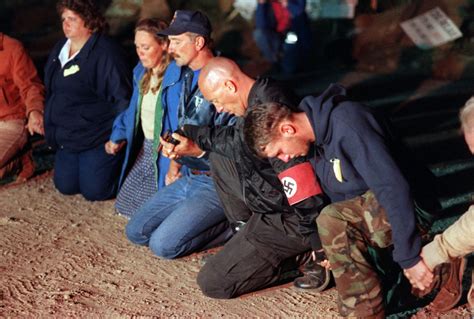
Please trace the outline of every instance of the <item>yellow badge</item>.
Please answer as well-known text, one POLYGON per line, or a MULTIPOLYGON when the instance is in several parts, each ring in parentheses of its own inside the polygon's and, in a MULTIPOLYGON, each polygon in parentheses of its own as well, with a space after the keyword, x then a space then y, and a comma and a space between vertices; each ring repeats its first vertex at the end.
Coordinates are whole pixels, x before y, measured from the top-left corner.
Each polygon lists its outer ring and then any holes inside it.
POLYGON ((340 160, 336 158, 332 158, 334 159, 330 159, 330 161, 333 165, 333 169, 335 176, 338 181, 342 183, 343 182, 343 178, 341 166, 340 160))
POLYGON ((64 77, 66 77, 70 75, 74 74, 80 71, 80 69, 78 65, 71 65, 69 68, 65 69, 63 73, 64 77))

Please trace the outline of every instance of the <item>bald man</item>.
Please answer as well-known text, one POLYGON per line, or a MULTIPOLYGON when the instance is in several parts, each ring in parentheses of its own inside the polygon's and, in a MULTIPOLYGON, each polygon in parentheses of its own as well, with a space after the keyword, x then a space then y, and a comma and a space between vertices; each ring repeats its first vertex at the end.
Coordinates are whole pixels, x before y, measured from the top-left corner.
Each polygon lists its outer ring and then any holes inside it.
MULTIPOLYGON (((249 96, 251 91, 255 86, 256 90, 259 86, 262 90, 266 90, 270 84, 272 87, 274 83, 268 84, 269 79, 261 79, 257 85, 255 80, 243 73, 235 62, 229 59, 223 58, 215 58, 211 63, 209 68, 205 68, 199 79, 199 86, 205 96, 210 98, 215 104, 216 109, 220 112, 227 112, 232 113, 238 116, 243 116, 249 104, 255 104, 259 100, 253 100, 249 101, 249 96)), ((275 89, 282 92, 273 92, 274 98, 278 99, 297 100, 297 98, 288 90, 278 87, 275 89)), ((259 99, 266 99, 272 97, 262 96, 256 92, 253 92, 252 97, 259 99)))
MULTIPOLYGON (((314 221, 324 203, 320 188, 310 165, 305 158, 296 158, 288 163, 277 160, 263 160, 256 157, 244 143, 242 132, 243 118, 238 118, 235 127, 211 127, 183 126, 183 132, 188 138, 176 134, 172 135, 182 143, 175 147, 172 156, 199 155, 204 151, 210 152, 212 174, 228 219, 240 228, 220 252, 208 260, 198 275, 197 282, 205 295, 215 298, 230 298, 292 279, 298 274, 297 269, 311 249, 318 251, 318 259, 325 260, 314 221), (239 220, 239 213, 248 212, 242 215, 244 219, 239 220)), ((266 78, 255 80, 245 75, 235 63, 228 59, 219 57, 213 59, 202 69, 198 83, 203 96, 213 104, 219 112, 229 112, 242 117, 247 107, 269 101, 278 101, 286 105, 297 105, 297 98, 288 90, 271 80, 266 78)), ((300 288, 312 288, 319 291, 326 288, 330 278, 327 270, 315 263, 306 277, 296 279, 295 285, 300 288)))

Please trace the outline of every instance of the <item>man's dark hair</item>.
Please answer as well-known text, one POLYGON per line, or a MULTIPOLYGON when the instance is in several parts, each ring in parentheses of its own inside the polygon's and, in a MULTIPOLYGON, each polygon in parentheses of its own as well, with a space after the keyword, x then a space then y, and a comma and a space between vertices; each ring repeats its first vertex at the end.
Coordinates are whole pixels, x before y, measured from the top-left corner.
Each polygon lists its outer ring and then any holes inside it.
POLYGON ((93 32, 103 33, 107 31, 108 26, 106 21, 100 10, 96 5, 95 1, 89 0, 59 0, 56 6, 58 13, 61 15, 65 9, 69 9, 81 17, 84 21, 86 27, 93 32))
POLYGON ((291 118, 294 110, 284 104, 273 102, 272 102, 251 106, 246 111, 244 122, 244 137, 247 145, 260 157, 265 157, 264 148, 276 137, 277 133, 276 129, 283 120, 291 118))

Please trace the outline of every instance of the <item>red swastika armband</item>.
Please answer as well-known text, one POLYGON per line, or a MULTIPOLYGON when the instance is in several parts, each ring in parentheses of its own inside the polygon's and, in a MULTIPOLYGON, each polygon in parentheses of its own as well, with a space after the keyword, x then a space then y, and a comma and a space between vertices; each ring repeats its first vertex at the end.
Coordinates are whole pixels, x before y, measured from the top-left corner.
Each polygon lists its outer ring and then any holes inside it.
POLYGON ((278 174, 278 176, 283 186, 284 191, 287 197, 289 204, 293 205, 315 195, 321 194, 322 192, 320 185, 316 178, 313 168, 309 162, 305 162, 294 166, 278 174))

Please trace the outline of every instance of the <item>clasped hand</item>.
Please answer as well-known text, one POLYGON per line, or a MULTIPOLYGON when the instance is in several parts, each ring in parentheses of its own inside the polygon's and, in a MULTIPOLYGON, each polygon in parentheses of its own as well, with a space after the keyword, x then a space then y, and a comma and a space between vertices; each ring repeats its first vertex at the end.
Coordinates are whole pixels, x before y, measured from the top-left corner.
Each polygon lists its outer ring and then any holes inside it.
POLYGON ((404 270, 404 274, 407 278, 413 287, 422 291, 426 289, 430 286, 433 281, 434 276, 432 272, 424 262, 425 261, 421 260, 419 262, 410 268, 404 270))

